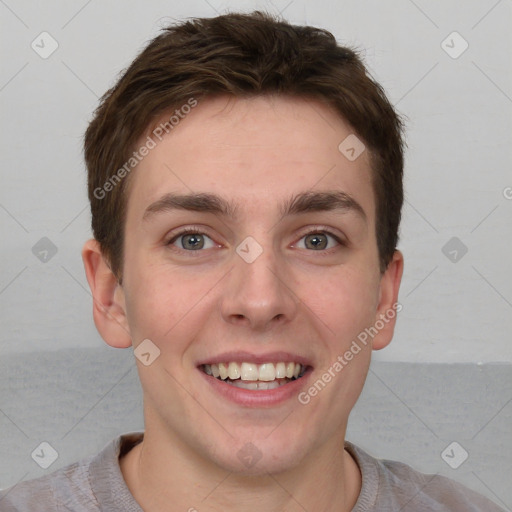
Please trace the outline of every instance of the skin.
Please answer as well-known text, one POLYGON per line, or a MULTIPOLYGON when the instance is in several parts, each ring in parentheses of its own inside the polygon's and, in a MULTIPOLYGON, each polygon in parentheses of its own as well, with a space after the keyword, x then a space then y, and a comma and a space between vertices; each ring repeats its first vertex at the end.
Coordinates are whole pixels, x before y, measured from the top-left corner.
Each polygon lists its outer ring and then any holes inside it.
POLYGON ((343 447, 348 417, 364 385, 372 350, 382 349, 392 340, 394 318, 305 406, 294 398, 273 407, 241 407, 216 394, 197 371, 197 362, 230 350, 244 350, 257 354, 281 350, 309 357, 313 367, 308 386, 318 379, 347 350, 360 332, 371 326, 396 303, 403 269, 403 255, 397 250, 385 273, 380 273, 375 231, 375 203, 367 150, 351 162, 337 148, 353 130, 335 112, 319 102, 287 97, 262 97, 250 99, 209 98, 200 102, 174 130, 147 155, 130 176, 122 286, 116 281, 95 240, 87 241, 82 254, 94 301, 94 321, 105 342, 116 348, 136 347, 148 337, 160 350, 160 356, 148 367, 135 358, 144 394, 145 438, 120 461, 122 473, 132 494, 145 511, 184 510, 242 510, 247 511, 352 510, 361 489, 361 476, 356 463, 343 447), (213 192, 238 204, 236 219, 210 213, 172 210, 142 219, 147 207, 168 192, 184 193, 213 192), (353 210, 311 212, 282 217, 277 207, 292 195, 307 191, 344 191, 362 206, 366 219, 353 210), (179 229, 193 225, 203 230, 205 248, 193 251, 182 247, 191 237, 178 238, 168 245, 179 229), (247 236, 252 236, 264 250, 253 263, 246 263, 235 250, 247 236), (262 459, 248 469, 236 455, 248 441, 258 448, 262 459), (330 232, 342 239, 342 245, 328 235, 328 247, 315 250, 308 235, 330 232))

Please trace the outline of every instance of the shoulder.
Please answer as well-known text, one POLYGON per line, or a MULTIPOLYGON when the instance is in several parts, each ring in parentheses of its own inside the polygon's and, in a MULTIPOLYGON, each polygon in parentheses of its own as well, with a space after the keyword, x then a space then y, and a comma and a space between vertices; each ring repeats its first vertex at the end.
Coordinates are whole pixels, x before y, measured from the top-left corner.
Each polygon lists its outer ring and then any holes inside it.
POLYGON ((128 451, 143 439, 143 432, 130 432, 121 435, 107 443, 101 451, 95 455, 91 455, 42 477, 19 483, 5 490, 0 492, 0 512, 98 512, 102 510, 112 510, 121 509, 125 512, 143 512, 140 508, 126 486, 119 465, 119 457, 128 451))
POLYGON ((448 478, 437 474, 424 474, 403 463, 390 460, 382 460, 374 458, 361 449, 347 442, 345 448, 354 457, 360 468, 362 475, 362 487, 359 499, 353 512, 376 510, 382 511, 400 510, 404 512, 412 512, 417 510, 443 512, 504 512, 501 508, 483 496, 448 478))
POLYGON ((16 512, 35 511, 39 512, 72 510, 77 512, 96 511, 100 510, 92 492, 88 476, 88 469, 91 457, 89 457, 64 467, 48 475, 38 478, 22 482, 0 492, 0 512, 16 512))

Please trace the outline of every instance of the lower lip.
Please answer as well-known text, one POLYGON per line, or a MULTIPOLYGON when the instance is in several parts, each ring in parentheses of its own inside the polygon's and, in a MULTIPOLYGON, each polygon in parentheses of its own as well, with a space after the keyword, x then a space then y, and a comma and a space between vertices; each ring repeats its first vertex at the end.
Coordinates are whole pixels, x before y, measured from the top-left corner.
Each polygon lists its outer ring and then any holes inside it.
POLYGON ((213 390, 231 401, 239 405, 249 407, 269 407, 281 404, 292 398, 297 398, 300 391, 305 385, 312 371, 310 366, 301 378, 289 382, 276 388, 267 390, 248 390, 234 386, 207 374, 199 368, 196 368, 209 385, 212 386, 213 390))

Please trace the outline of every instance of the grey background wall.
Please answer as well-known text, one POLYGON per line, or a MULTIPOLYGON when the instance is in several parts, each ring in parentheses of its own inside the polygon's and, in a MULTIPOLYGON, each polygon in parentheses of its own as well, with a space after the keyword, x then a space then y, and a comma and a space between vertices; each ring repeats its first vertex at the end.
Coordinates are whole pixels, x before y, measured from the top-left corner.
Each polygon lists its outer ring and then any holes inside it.
POLYGON ((0 275, 0 489, 49 471, 96 451, 121 431, 143 428, 140 395, 132 352, 107 348, 97 333, 92 320, 90 299, 80 257, 81 243, 91 235, 80 140, 98 100, 143 46, 167 23, 190 16, 210 16, 230 10, 262 9, 280 13, 292 22, 326 27, 343 43, 360 47, 373 76, 383 85, 396 108, 407 117, 406 198, 400 243, 406 262, 400 300, 403 305, 394 342, 383 351, 375 353, 368 384, 352 418, 348 437, 379 456, 403 460, 422 470, 451 476, 482 492, 504 506, 512 507, 512 338, 512 200, 511 143, 512 107, 511 24, 512 4, 510 0, 432 2, 416 0, 365 1, 289 0, 268 2, 174 1, 68 1, 39 3, 9 0, 0 2, 2 59, 0 86, 2 164, 0 168, 0 229, 2 240, 0 275), (44 440, 56 448, 59 456, 48 469, 41 469, 29 455, 44 440), (454 469, 441 454, 453 442, 455 459, 469 458, 454 469))

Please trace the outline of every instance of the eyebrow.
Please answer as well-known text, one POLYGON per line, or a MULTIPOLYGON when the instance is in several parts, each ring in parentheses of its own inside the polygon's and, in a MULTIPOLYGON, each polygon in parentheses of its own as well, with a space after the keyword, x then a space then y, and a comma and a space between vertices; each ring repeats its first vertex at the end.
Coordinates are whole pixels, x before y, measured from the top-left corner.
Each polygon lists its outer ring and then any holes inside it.
MULTIPOLYGON (((210 193, 197 193, 183 194, 167 193, 147 207, 143 216, 144 221, 148 220, 155 215, 175 210, 183 210, 210 213, 232 218, 236 218, 240 206, 218 195, 210 193)), ((280 205, 280 212, 282 216, 301 214, 309 212, 338 211, 345 213, 354 212, 366 223, 367 215, 361 205, 348 193, 340 191, 306 191, 292 197, 280 205)))

